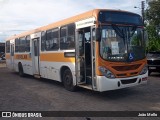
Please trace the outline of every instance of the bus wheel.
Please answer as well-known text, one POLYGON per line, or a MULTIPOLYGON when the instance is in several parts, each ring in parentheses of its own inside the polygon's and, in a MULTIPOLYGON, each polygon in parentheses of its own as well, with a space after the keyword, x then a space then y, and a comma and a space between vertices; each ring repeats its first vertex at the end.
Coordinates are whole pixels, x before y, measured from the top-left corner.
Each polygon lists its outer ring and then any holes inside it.
POLYGON ((24 77, 24 75, 23 68, 21 63, 19 63, 18 67, 19 71, 19 75, 20 77, 24 77))
POLYGON ((73 80, 71 71, 68 69, 66 69, 63 74, 63 83, 66 90, 67 88, 67 90, 72 92, 76 90, 76 86, 73 85, 73 80))

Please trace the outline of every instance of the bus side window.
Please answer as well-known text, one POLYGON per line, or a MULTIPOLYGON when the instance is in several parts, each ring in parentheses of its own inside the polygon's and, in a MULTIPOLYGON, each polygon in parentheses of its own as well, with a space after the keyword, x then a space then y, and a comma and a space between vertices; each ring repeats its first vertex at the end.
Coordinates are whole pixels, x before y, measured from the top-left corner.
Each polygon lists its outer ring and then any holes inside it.
POLYGON ((61 28, 60 33, 60 49, 67 49, 67 38, 66 40, 67 34, 67 27, 65 26, 61 28))
POLYGON ((70 24, 66 27, 68 27, 68 37, 67 35, 69 46, 68 44, 68 49, 74 49, 75 47, 75 24, 70 24))
POLYGON ((45 46, 46 45, 45 47, 47 51, 50 51, 51 46, 50 46, 52 42, 51 39, 52 41, 52 30, 47 30, 46 35, 46 39, 45 44, 46 42, 45 46))
POLYGON ((19 49, 20 41, 17 37, 17 39, 15 39, 15 52, 19 52, 19 49))
POLYGON ((60 48, 63 49, 74 49, 75 47, 75 24, 69 24, 69 25, 62 27, 61 26, 60 34, 61 32, 60 37, 60 48))
POLYGON ((59 36, 58 30, 60 29, 57 28, 55 29, 47 30, 46 35, 46 39, 44 43, 45 43, 45 48, 47 51, 58 50, 59 48, 59 38, 58 40, 59 36))
POLYGON ((25 50, 26 52, 30 52, 30 37, 29 34, 26 38, 26 43, 25 50))
POLYGON ((59 48, 59 34, 58 30, 60 29, 56 28, 58 29, 53 29, 52 32, 52 38, 50 44, 50 49, 53 50, 58 50, 59 48))
POLYGON ((19 52, 25 52, 25 50, 26 42, 25 37, 23 37, 19 38, 20 41, 19 52))
POLYGON ((10 51, 10 41, 7 41, 6 44, 6 53, 9 53, 10 51))
POLYGON ((47 32, 43 31, 41 33, 41 51, 44 51, 45 49, 45 45, 46 37, 46 33, 47 32))

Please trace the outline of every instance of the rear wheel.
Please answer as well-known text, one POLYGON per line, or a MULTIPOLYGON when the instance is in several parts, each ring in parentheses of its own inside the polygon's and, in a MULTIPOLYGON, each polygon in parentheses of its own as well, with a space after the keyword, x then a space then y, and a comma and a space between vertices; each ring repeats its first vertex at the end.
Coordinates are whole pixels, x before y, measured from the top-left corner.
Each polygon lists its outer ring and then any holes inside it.
POLYGON ((63 82, 65 89, 66 89, 73 92, 74 91, 76 90, 76 86, 73 85, 73 79, 71 71, 68 69, 66 69, 63 74, 63 82))
POLYGON ((20 62, 18 66, 19 70, 19 75, 20 77, 24 77, 24 75, 23 68, 21 63, 20 62))

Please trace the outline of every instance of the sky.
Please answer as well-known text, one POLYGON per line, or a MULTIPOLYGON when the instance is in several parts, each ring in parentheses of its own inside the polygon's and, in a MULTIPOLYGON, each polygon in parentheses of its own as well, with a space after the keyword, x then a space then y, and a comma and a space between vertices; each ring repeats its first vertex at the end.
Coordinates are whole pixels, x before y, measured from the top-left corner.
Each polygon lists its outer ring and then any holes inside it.
POLYGON ((42 26, 67 18, 96 8, 111 9, 118 9, 125 10, 136 13, 140 14, 141 13, 141 9, 136 8, 135 10, 134 6, 141 7, 141 0, 0 0, 0 42, 4 42, 6 38, 12 35, 20 33, 28 30, 35 29, 41 26, 42 26))

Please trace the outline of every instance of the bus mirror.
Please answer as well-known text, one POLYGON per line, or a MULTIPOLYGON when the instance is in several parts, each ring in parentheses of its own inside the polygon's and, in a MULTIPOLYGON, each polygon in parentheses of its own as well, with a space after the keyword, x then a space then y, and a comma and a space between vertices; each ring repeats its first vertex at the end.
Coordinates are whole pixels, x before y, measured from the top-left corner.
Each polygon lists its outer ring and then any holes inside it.
POLYGON ((102 29, 98 28, 96 30, 96 40, 99 41, 101 40, 101 30, 102 29))

